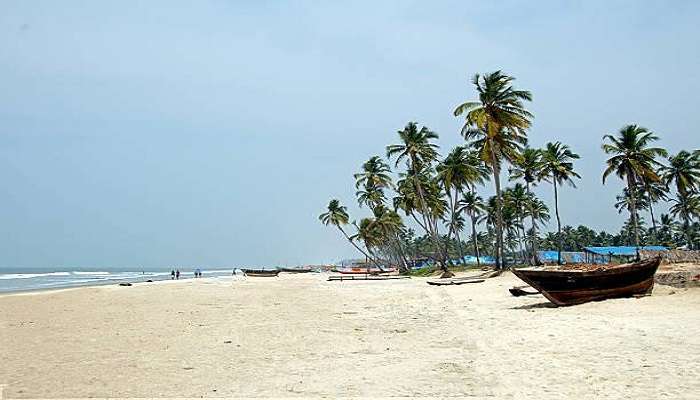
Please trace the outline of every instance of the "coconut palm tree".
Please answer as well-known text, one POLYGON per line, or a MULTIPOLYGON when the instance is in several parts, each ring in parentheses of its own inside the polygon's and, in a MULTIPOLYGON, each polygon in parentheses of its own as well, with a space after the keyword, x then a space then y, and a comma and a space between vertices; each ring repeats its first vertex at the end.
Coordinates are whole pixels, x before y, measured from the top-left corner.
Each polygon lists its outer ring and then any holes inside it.
POLYGON ((657 229, 654 211, 654 204, 662 200, 667 202, 668 198, 668 187, 663 182, 644 179, 643 192, 646 198, 651 219, 653 232, 656 234, 657 229))
MULTIPOLYGON (((539 181, 539 177, 543 166, 542 157, 542 150, 530 147, 526 147, 521 153, 519 158, 513 165, 509 171, 511 180, 522 179, 525 183, 526 191, 530 196, 531 192, 531 186, 533 186, 539 181)), ((537 257, 537 232, 535 218, 535 210, 530 210, 529 214, 531 217, 531 230, 530 234, 532 262, 534 264, 539 264, 537 257)), ((536 204, 533 200, 529 203, 531 207, 536 204)))
POLYGON ((610 174, 614 173, 620 178, 627 181, 627 187, 630 197, 630 218, 634 232, 635 245, 639 247, 639 236, 637 206, 637 185, 646 181, 660 182, 660 178, 656 173, 656 168, 662 165, 656 160, 657 156, 667 156, 666 149, 648 146, 659 138, 643 127, 633 124, 622 127, 616 136, 607 134, 602 137, 609 142, 603 144, 602 148, 605 153, 613 156, 606 161, 607 167, 602 176, 603 184, 610 174))
POLYGON ((678 229, 678 225, 669 214, 662 213, 660 216, 660 224, 657 236, 658 240, 663 244, 668 246, 674 244, 674 237, 678 229))
POLYGON ((673 156, 668 158, 669 166, 661 166, 660 171, 663 181, 667 186, 671 186, 674 182, 678 193, 684 195, 700 190, 700 151, 689 152, 684 150, 673 156))
POLYGON ((526 132, 531 126, 532 114, 526 110, 523 102, 533 100, 530 91, 517 90, 512 87, 513 78, 498 71, 483 75, 476 74, 471 81, 476 89, 479 97, 478 101, 470 101, 460 104, 454 111, 455 116, 465 115, 465 124, 461 132, 466 140, 475 140, 474 147, 479 149, 482 160, 492 168, 496 193, 497 218, 496 225, 496 268, 502 268, 503 231, 502 200, 500 186, 500 175, 501 163, 504 158, 509 161, 516 159, 520 146, 526 143, 526 132))
POLYGON ((573 178, 580 178, 580 175, 574 171, 573 161, 580 158, 578 154, 574 153, 568 146, 557 141, 556 143, 548 142, 542 152, 542 161, 543 163, 540 176, 546 181, 552 183, 554 190, 555 213, 557 221, 558 253, 558 264, 561 264, 562 239, 561 234, 561 222, 558 203, 558 187, 566 183, 573 187, 576 187, 573 178))
POLYGON ((680 193, 677 193, 677 197, 672 200, 672 205, 669 210, 672 215, 677 218, 681 218, 684 222, 682 227, 683 233, 686 237, 688 247, 692 249, 694 240, 691 231, 691 221, 696 218, 700 219, 700 195, 689 193, 684 194, 680 193))
POLYGON ((476 225, 483 213, 485 209, 482 198, 474 192, 472 191, 464 194, 458 205, 458 214, 465 213, 470 217, 472 232, 472 239, 475 255, 477 259, 477 266, 480 267, 480 255, 477 231, 476 230, 476 225))
POLYGON ((436 224, 426 198, 422 175, 430 175, 432 164, 438 157, 438 146, 431 141, 438 139, 438 135, 425 127, 418 129, 416 122, 409 122, 403 130, 397 131, 402 143, 386 146, 387 159, 396 158, 395 165, 405 161, 408 168, 406 177, 414 187, 418 208, 424 219, 424 227, 432 239, 443 265, 447 255, 441 255, 441 248, 436 224))
POLYGON ((319 215, 319 219, 323 224, 327 226, 331 225, 337 227, 346 239, 369 260, 371 260, 376 264, 376 260, 354 242, 352 238, 347 234, 343 228, 343 226, 348 224, 349 220, 349 215, 347 212, 347 208, 341 204, 339 200, 335 199, 331 199, 327 207, 327 211, 319 215))
MULTIPOLYGON (((464 146, 456 146, 442 162, 437 165, 436 169, 438 181, 442 184, 444 190, 447 195, 451 219, 457 218, 459 213, 457 211, 460 195, 465 189, 474 190, 475 185, 484 182, 490 172, 484 165, 475 153, 468 151, 464 146)), ((452 233, 458 234, 460 232, 450 229, 447 236, 449 240, 452 233)), ((450 221, 451 228, 453 225, 450 221)))
POLYGON ((520 245, 521 258, 526 259, 527 245, 523 246, 526 241, 526 236, 524 220, 528 213, 528 208, 530 204, 530 195, 523 184, 517 183, 512 187, 508 188, 503 192, 504 203, 507 207, 511 207, 514 213, 514 217, 517 221, 520 229, 517 233, 518 241, 520 245))

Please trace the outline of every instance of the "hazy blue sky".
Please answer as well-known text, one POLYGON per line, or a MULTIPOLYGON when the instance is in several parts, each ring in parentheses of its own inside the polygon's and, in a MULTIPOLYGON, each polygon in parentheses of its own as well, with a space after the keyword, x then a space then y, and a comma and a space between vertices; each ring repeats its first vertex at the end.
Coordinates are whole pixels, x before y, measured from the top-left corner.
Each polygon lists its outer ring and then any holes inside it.
MULTIPOLYGON (((0 267, 94 267, 192 265, 222 265, 327 262, 356 254, 334 231, 316 221, 331 196, 341 198, 356 219, 367 212, 354 206, 353 174, 370 155, 381 154, 407 121, 414 120, 439 132, 444 152, 461 141, 458 130, 462 123, 450 114, 456 104, 475 95, 468 79, 475 73, 501 69, 517 77, 517 86, 533 91, 535 120, 530 141, 537 147, 550 140, 563 140, 583 157, 577 166, 583 177, 577 190, 565 189, 561 195, 563 223, 617 230, 624 219, 611 207, 622 183, 613 179, 603 188, 601 136, 633 121, 654 130, 671 151, 700 147, 700 114, 695 96, 700 89, 700 2, 680 1, 355 2, 115 1, 2 1, 0 27, 0 267)), ((551 187, 538 189, 550 201, 551 187)))

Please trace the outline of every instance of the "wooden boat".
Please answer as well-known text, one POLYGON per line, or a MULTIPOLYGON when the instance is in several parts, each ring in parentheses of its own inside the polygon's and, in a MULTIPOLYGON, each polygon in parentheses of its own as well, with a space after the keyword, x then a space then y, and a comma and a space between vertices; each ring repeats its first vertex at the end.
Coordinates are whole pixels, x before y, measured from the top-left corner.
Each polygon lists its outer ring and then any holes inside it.
POLYGON ((480 283, 486 281, 483 279, 451 279, 447 278, 449 279, 431 280, 427 281, 427 284, 436 286, 457 285, 467 284, 474 283, 480 283))
POLYGON ((394 273, 397 271, 396 268, 384 268, 380 269, 375 266, 368 268, 364 266, 353 266, 349 267, 336 268, 336 271, 342 274, 370 274, 372 275, 388 273, 394 273))
POLYGON ((314 270, 310 267, 278 267, 279 271, 283 272, 294 273, 308 273, 313 271, 314 270))
POLYGON ((657 257, 637 262, 613 266, 597 266, 580 267, 580 269, 557 269, 553 270, 541 269, 514 269, 513 273, 519 278, 540 292, 553 303, 560 306, 565 306, 600 300, 646 294, 651 292, 654 282, 654 275, 660 263, 661 257, 657 257))
POLYGON ((243 270, 247 276, 256 277, 277 277, 279 273, 279 270, 275 269, 276 270, 268 269, 243 269, 243 270))

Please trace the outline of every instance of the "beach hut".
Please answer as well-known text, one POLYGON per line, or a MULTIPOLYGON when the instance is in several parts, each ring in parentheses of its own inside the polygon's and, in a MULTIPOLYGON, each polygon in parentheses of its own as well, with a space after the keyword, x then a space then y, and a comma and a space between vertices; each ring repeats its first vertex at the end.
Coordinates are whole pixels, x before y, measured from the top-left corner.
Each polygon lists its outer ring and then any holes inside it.
POLYGON ((584 248, 585 258, 586 263, 612 263, 613 259, 620 260, 629 261, 633 258, 637 258, 639 250, 658 251, 664 251, 668 249, 663 246, 642 246, 638 247, 634 246, 592 246, 584 248))

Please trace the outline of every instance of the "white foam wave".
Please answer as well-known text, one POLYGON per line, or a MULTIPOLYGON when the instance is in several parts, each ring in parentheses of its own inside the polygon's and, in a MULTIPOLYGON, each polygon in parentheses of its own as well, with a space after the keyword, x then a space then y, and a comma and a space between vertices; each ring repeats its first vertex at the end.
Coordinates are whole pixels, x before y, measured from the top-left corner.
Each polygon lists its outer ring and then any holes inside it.
POLYGON ((19 279, 27 279, 40 277, 55 276, 68 276, 72 275, 68 272, 49 272, 51 273, 46 273, 24 274, 20 273, 12 274, 0 274, 0 280, 19 279))
POLYGON ((74 275, 97 275, 95 276, 102 275, 110 275, 110 272, 100 271, 93 272, 89 271, 72 271, 71 273, 74 275))

